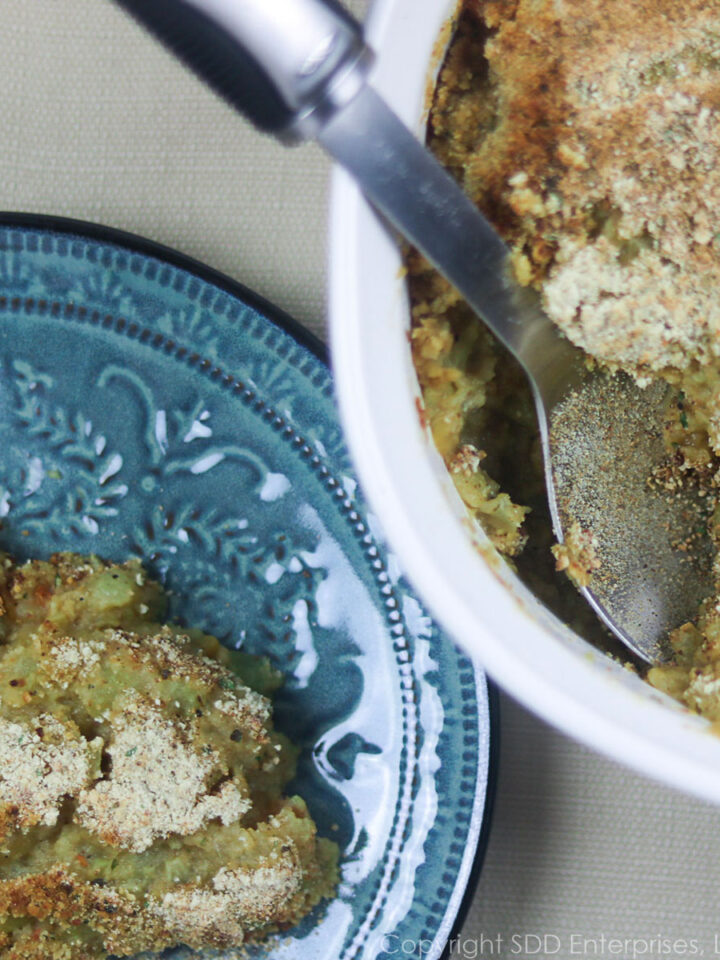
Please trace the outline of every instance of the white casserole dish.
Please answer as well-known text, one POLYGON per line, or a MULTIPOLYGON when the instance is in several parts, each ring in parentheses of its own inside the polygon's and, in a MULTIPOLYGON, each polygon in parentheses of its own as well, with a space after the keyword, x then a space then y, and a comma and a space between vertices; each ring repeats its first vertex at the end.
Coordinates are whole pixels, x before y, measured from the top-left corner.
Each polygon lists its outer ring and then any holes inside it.
MULTIPOLYGON (((521 702, 570 735, 654 778, 707 799, 720 803, 720 738, 711 734, 707 722, 687 712, 585 642, 547 611, 496 556, 481 530, 472 528, 418 413, 420 397, 408 346, 409 315, 399 250, 347 175, 335 172, 331 203, 330 314, 332 354, 342 419, 363 487, 406 573, 446 630, 467 650, 478 658, 494 679, 521 702)), ((376 0, 368 24, 368 36, 379 55, 372 82, 401 117, 421 135, 429 80, 448 39, 455 3, 447 0, 376 0)))

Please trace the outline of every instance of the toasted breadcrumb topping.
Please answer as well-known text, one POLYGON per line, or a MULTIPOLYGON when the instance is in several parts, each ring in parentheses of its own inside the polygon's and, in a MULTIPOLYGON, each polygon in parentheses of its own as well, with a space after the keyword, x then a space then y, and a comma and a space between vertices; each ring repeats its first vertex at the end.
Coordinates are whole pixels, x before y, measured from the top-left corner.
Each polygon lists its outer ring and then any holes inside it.
POLYGON ((646 374, 720 355, 720 303, 716 295, 720 273, 720 9, 701 0, 690 0, 679 8, 675 0, 521 0, 517 3, 486 3, 480 10, 492 31, 484 48, 497 109, 496 122, 467 163, 466 182, 475 199, 489 211, 513 246, 520 280, 542 284, 546 310, 573 341, 601 360, 646 374))
POLYGON ((53 638, 52 644, 48 645, 47 658, 43 665, 45 670, 65 689, 73 682, 78 680, 98 663, 106 647, 104 641, 92 640, 80 640, 70 636, 53 638))
POLYGON ((60 722, 49 714, 39 714, 32 723, 17 723, 0 716, 0 796, 6 817, 10 814, 15 826, 24 829, 39 824, 51 826, 57 822, 60 804, 64 796, 75 794, 87 785, 94 772, 93 754, 98 755, 102 742, 99 738, 89 742, 82 737, 74 724, 60 722))
POLYGON ((450 461, 449 468, 452 472, 462 474, 467 477, 477 474, 481 463, 486 455, 484 451, 477 449, 473 444, 463 444, 450 461))
POLYGON ((196 832, 210 819, 218 818, 226 825, 238 820, 251 806, 249 796, 239 791, 237 781, 224 781, 215 793, 210 792, 213 776, 220 777, 224 772, 219 754, 209 746, 199 753, 193 745, 193 733, 189 724, 164 718, 155 705, 146 698, 129 694, 110 717, 114 739, 105 747, 112 765, 110 776, 79 792, 76 816, 78 822, 107 842, 139 853, 151 846, 156 840, 173 834, 186 835, 196 832))
POLYGON ((564 543, 555 545, 552 549, 556 560, 556 570, 566 572, 578 587, 587 587, 591 582, 593 573, 602 565, 597 553, 598 542, 592 531, 583 528, 576 522, 571 525, 564 543))
POLYGON ((293 847, 287 845, 282 853, 273 852, 270 857, 249 868, 221 869, 213 878, 210 888, 200 889, 190 887, 166 894, 156 912, 172 930, 182 931, 181 938, 187 941, 201 935, 204 929, 213 928, 234 941, 242 940, 244 931, 260 927, 268 923, 299 890, 302 880, 302 871, 293 847))
POLYGON ((216 639, 193 630, 192 636, 156 622, 164 607, 161 588, 146 577, 136 562, 117 566, 66 554, 20 566, 0 556, 0 955, 17 960, 93 960, 179 946, 231 948, 297 922, 335 888, 337 846, 319 837, 301 798, 283 796, 282 788, 294 773, 294 747, 272 729, 272 705, 263 692, 276 688, 279 677, 267 662, 224 650, 216 639))

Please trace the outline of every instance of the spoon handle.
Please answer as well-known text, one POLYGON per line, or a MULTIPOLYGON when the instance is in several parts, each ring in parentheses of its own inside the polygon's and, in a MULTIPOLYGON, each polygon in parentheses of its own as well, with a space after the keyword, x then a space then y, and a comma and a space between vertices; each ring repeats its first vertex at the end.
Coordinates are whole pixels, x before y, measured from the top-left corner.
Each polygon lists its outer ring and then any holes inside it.
POLYGON ((362 85, 372 59, 358 23, 334 0, 115 0, 162 41, 229 102, 260 128, 292 141, 314 137, 330 116, 349 102, 362 85))
POLYGON ((534 305, 528 310, 518 288, 507 276, 508 250, 500 237, 443 169, 364 81, 370 59, 359 25, 335 2, 328 0, 116 0, 258 126, 269 131, 301 138, 313 136, 350 171, 382 213, 444 273, 509 348, 524 359, 528 342, 537 347, 533 334, 539 325, 544 332, 550 324, 534 305))

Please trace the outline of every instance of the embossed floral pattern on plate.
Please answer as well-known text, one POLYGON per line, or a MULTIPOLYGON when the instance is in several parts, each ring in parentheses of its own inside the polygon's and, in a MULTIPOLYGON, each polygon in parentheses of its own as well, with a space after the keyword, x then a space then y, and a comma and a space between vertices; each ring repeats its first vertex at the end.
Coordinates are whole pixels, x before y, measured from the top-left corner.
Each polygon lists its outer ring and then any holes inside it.
POLYGON ((225 643, 268 655, 288 676, 277 702, 277 720, 304 748, 297 783, 322 831, 338 840, 344 849, 339 896, 288 936, 272 941, 268 956, 279 959, 355 960, 395 956, 406 943, 422 944, 424 958, 438 957, 457 914, 478 846, 490 774, 490 710, 485 679, 438 631, 399 573, 357 488, 333 404, 331 379, 325 365, 284 327, 289 322, 247 291, 168 251, 95 227, 16 218, 0 227, 0 416, 4 427, 0 461, 0 515, 3 548, 25 557, 67 548, 119 560, 137 554, 170 589, 173 616, 218 635, 225 643))

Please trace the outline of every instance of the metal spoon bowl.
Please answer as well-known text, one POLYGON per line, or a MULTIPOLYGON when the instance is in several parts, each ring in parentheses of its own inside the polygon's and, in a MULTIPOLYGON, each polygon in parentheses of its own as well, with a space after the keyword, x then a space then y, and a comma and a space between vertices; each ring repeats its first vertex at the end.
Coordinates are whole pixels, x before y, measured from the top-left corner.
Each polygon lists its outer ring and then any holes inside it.
POLYGON ((708 502, 701 487, 689 481, 668 487, 653 480, 669 461, 662 429, 672 391, 661 381, 641 389, 629 376, 594 373, 572 389, 548 412, 550 433, 542 437, 554 528, 559 539, 576 524, 593 535, 597 563, 590 584, 580 590, 601 618, 625 644, 646 662, 661 662, 672 657, 668 636, 671 630, 694 618, 699 605, 712 591, 712 548, 707 532, 708 502))

